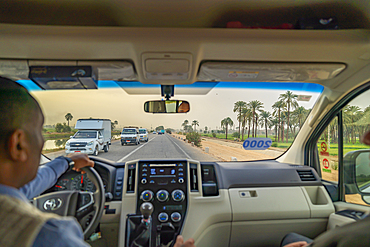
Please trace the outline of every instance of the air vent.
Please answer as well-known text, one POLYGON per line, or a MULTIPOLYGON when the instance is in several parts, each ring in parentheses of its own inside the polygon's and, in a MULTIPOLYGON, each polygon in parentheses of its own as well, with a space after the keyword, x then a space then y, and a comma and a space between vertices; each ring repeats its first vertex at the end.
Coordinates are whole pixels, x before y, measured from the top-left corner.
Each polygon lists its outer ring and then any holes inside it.
POLYGON ((198 182, 197 165, 195 164, 190 164, 190 188, 191 192, 199 192, 198 186, 198 182))
POLYGON ((135 179, 136 165, 134 164, 130 164, 128 168, 127 185, 127 193, 134 193, 135 191, 135 179))
POLYGON ((203 164, 201 165, 202 177, 202 185, 203 195, 204 197, 213 196, 217 196, 220 194, 219 193, 216 176, 215 173, 215 169, 213 165, 207 165, 203 164))
POLYGON ((297 170, 298 173, 300 177, 301 181, 315 181, 317 180, 314 175, 312 171, 310 170, 297 170))

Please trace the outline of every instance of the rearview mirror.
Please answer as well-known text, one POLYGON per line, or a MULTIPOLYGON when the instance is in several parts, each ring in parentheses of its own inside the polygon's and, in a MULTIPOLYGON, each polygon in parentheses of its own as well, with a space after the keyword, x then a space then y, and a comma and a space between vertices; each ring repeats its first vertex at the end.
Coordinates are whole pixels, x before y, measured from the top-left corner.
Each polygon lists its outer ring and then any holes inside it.
POLYGON ((189 112, 190 108, 190 106, 189 102, 180 100, 158 100, 156 101, 148 101, 144 103, 144 111, 150 113, 185 113, 189 112))

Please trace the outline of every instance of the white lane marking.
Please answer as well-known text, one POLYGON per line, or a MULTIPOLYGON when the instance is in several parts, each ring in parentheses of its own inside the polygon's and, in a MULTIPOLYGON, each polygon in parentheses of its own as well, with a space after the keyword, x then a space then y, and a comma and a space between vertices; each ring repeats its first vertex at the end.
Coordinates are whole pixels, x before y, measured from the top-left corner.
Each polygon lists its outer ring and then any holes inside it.
POLYGON ((146 143, 142 145, 135 149, 125 156, 119 160, 118 159, 117 163, 121 162, 137 151, 141 148, 148 144, 150 141, 154 140, 157 136, 153 138, 152 138, 146 143))
POLYGON ((184 154, 190 159, 192 159, 179 145, 172 140, 171 140, 184 154))

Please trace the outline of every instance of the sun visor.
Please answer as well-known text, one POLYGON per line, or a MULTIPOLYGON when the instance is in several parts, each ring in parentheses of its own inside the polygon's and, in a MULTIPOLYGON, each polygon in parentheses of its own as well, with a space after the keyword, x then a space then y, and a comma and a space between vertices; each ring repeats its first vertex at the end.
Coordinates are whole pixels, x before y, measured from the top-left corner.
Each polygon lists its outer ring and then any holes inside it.
POLYGON ((137 81, 137 77, 133 64, 127 61, 59 61, 37 60, 4 60, 0 59, 0 75, 15 80, 25 80, 30 79, 38 85, 42 89, 98 89, 98 81, 137 81))
POLYGON ((97 77, 93 74, 93 70, 91 66, 30 66, 29 78, 38 85, 41 89, 97 89, 97 83, 96 85, 97 77))
POLYGON ((28 63, 27 60, 1 60, 0 58, 0 74, 1 76, 15 80, 28 79, 29 71, 28 63))
POLYGON ((334 78, 346 68, 345 64, 335 63, 258 63, 236 62, 203 62, 201 65, 198 75, 198 81, 235 81, 252 82, 263 81, 270 82, 276 81, 283 82, 281 81, 294 82, 298 81, 303 82, 317 82, 334 78))
POLYGON ((133 64, 129 62, 125 61, 77 61, 77 65, 81 66, 85 65, 93 67, 94 73, 98 76, 98 80, 103 80, 124 81, 135 81, 139 80, 135 72, 133 64))
MULTIPOLYGON (((161 85, 157 84, 144 84, 140 82, 125 82, 115 81, 127 94, 131 94, 133 95, 137 94, 146 95, 161 95, 161 85)), ((196 82, 189 85, 175 85, 174 89, 174 93, 175 97, 178 95, 205 95, 209 93, 219 82, 196 82)))

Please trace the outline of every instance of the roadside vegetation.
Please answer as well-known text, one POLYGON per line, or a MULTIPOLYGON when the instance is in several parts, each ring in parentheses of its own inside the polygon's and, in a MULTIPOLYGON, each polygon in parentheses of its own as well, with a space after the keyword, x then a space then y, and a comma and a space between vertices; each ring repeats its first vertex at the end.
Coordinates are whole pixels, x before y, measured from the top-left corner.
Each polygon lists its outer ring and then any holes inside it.
MULTIPOLYGON (((238 101, 233 104, 233 112, 236 113, 236 121, 230 116, 226 116, 220 120, 220 128, 212 129, 206 126, 202 129, 199 129, 199 123, 196 119, 192 121, 186 120, 182 123, 181 128, 185 135, 195 132, 203 136, 242 142, 246 139, 252 137, 269 137, 273 142, 271 146, 283 149, 289 148, 300 130, 311 109, 307 109, 299 105, 299 96, 290 91, 280 94, 276 102, 272 104, 272 112, 264 110, 264 103, 258 100, 244 101, 238 101)), ((347 105, 343 110, 344 132, 344 154, 351 151, 368 148, 362 144, 360 138, 366 131, 370 129, 370 105, 362 111, 358 106, 347 105)), ((338 126, 337 122, 333 121, 324 132, 321 139, 318 142, 318 150, 321 150, 321 142, 329 143, 330 148, 326 149, 330 156, 338 156, 338 126)))

